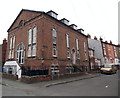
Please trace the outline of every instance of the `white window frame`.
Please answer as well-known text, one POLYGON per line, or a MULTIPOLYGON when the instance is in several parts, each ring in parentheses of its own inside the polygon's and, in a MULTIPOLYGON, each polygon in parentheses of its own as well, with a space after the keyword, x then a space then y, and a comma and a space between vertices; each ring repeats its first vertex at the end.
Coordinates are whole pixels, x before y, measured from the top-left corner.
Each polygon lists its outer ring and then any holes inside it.
POLYGON ((37 36, 37 26, 36 25, 32 28, 34 29, 30 28, 28 31, 28 56, 27 54, 28 57, 35 56, 36 56, 36 50, 37 52, 36 48, 37 36))
POLYGON ((69 36, 70 35, 66 34, 66 40, 67 48, 69 48, 70 47, 69 42, 69 36))
POLYGON ((56 29, 53 28, 52 31, 52 47, 53 45, 52 49, 52 53, 53 57, 57 57, 57 33, 56 29))
POLYGON ((24 62, 24 48, 23 44, 19 44, 17 48, 17 53, 16 60, 21 64, 25 63, 24 62), (21 57, 20 60, 22 61, 19 61, 19 56, 21 52, 21 57))
POLYGON ((28 57, 31 57, 31 51, 32 53, 31 46, 31 45, 28 45, 28 57))
POLYGON ((31 27, 28 31, 28 45, 31 45, 32 41, 32 31, 31 27))
POLYGON ((37 35, 36 37, 37 33, 37 29, 36 25, 33 29, 33 33, 32 37, 33 37, 32 43, 36 43, 36 41, 37 35))
POLYGON ((79 41, 77 37, 76 39, 76 47, 78 51, 79 49, 79 41))
POLYGON ((87 56, 86 51, 87 53, 86 46, 86 42, 84 42, 84 52, 85 58, 87 61, 87 56))
POLYGON ((36 56, 36 44, 33 44, 32 47, 32 56, 36 56))
POLYGON ((9 57, 7 58, 12 59, 14 58, 14 53, 15 41, 15 36, 11 36, 10 39, 10 44, 9 53, 9 57))
POLYGON ((52 65, 51 67, 51 71, 52 75, 56 75, 59 74, 59 66, 57 65, 52 65))

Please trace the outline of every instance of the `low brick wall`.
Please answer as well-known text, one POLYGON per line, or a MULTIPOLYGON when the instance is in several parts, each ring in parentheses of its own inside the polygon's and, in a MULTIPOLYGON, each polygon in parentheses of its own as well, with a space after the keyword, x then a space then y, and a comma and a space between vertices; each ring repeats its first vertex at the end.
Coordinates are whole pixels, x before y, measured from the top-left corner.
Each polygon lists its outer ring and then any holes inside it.
POLYGON ((5 78, 13 80, 17 80, 19 78, 17 76, 12 74, 2 73, 2 78, 5 78))
MULTIPOLYGON (((46 75, 42 75, 32 76, 28 76, 22 75, 20 79, 19 79, 21 82, 30 83, 40 82, 52 80, 59 79, 67 78, 79 76, 87 74, 86 72, 82 72, 78 73, 66 74, 61 74, 56 76, 46 75)), ((2 73, 2 77, 5 78, 13 80, 17 80, 17 76, 10 74, 2 73)), ((97 73, 95 72, 88 72, 91 73, 97 73)))
POLYGON ((37 82, 48 81, 52 79, 51 76, 47 75, 48 76, 45 75, 41 76, 37 75, 39 76, 23 76, 21 77, 21 81, 27 83, 33 83, 37 82))

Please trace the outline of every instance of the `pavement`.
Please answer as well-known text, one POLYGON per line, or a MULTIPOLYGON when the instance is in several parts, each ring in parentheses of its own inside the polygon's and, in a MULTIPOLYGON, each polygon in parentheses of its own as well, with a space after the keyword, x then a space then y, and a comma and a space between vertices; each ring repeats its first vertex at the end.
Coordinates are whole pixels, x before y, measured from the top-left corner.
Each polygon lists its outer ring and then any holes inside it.
MULTIPOLYGON (((68 83, 81 80, 88 79, 100 76, 101 75, 103 75, 101 73, 97 73, 93 72, 94 73, 86 73, 88 72, 84 73, 83 75, 83 73, 79 76, 72 77, 61 79, 53 80, 40 82, 29 84, 30 85, 37 85, 41 86, 48 87, 56 85, 68 83)), ((1 84, 5 86, 9 86, 9 84, 8 84, 3 81, 1 82, 0 83, 1 84)), ((16 80, 16 82, 17 83, 18 82, 22 84, 26 84, 27 83, 23 83, 19 80, 16 80)), ((8 79, 6 80, 14 81, 15 81, 15 80, 12 80, 8 79)))
POLYGON ((0 85, 2 85, 2 95, 5 96, 114 96, 118 95, 118 74, 119 73, 110 75, 106 75, 99 73, 84 73, 86 74, 82 74, 79 76, 73 77, 61 79, 48 81, 43 82, 39 82, 30 84, 22 82, 19 80, 12 80, 3 78, 2 81, 2 83, 0 85))
POLYGON ((100 76, 103 74, 100 73, 86 73, 80 76, 73 77, 64 79, 60 79, 52 82, 53 83, 46 84, 45 87, 48 87, 56 85, 68 83, 81 80, 88 79, 100 76))

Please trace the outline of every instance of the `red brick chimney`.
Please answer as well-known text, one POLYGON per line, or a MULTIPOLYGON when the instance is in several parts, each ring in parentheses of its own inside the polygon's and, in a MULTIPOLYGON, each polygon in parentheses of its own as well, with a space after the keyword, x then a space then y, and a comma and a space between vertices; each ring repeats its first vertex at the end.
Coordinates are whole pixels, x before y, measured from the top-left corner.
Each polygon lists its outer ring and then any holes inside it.
POLYGON ((112 41, 110 39, 110 44, 112 44, 112 41))
POLYGON ((100 37, 99 40, 102 41, 104 40, 100 37))
POLYGON ((87 36, 89 37, 87 38, 91 38, 91 35, 89 33, 87 36))
POLYGON ((97 40, 97 38, 98 37, 94 36, 94 40, 97 40))
POLYGON ((109 43, 107 41, 104 42, 109 43))

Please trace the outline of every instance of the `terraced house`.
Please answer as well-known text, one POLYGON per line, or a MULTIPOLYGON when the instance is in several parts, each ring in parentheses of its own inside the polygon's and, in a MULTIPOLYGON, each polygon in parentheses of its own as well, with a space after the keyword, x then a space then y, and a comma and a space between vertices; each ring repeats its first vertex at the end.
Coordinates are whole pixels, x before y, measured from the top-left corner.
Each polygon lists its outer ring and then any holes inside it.
POLYGON ((83 71, 89 71, 88 47, 87 36, 82 33, 83 29, 77 29, 77 26, 74 24, 69 25, 69 20, 68 20, 64 18, 60 20, 56 19, 58 14, 53 11, 44 12, 22 9, 21 11, 13 23, 8 30, 8 38, 6 62, 4 66, 4 70, 6 73, 17 74, 20 79, 21 75, 21 74, 28 75, 59 75, 67 73, 71 74, 71 73, 83 71))
POLYGON ((103 50, 104 63, 113 63, 118 62, 118 55, 117 57, 118 53, 117 51, 119 50, 115 47, 118 46, 111 43, 113 42, 111 40, 110 43, 106 41, 105 42, 101 41, 103 49, 103 50), (116 62, 116 60, 117 60, 117 61, 116 62))

